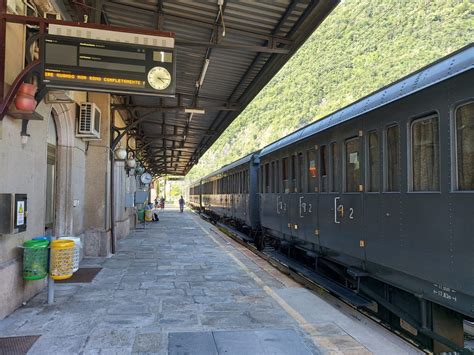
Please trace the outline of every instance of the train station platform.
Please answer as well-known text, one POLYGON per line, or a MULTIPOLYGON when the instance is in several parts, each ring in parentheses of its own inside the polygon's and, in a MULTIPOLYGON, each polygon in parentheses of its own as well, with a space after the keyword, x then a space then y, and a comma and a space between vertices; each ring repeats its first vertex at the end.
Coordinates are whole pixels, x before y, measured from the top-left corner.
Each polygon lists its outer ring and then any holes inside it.
POLYGON ((165 210, 160 216, 160 221, 137 230, 118 243, 118 252, 113 257, 105 259, 84 259, 81 268, 101 267, 100 271, 90 283, 65 283, 56 285, 56 304, 46 305, 46 291, 39 294, 28 303, 0 322, 0 337, 27 336, 39 336, 30 349, 30 354, 118 354, 141 353, 174 354, 315 354, 323 353, 340 354, 405 354, 419 352, 392 333, 356 312, 341 302, 324 295, 317 295, 301 286, 191 212, 180 213, 176 210, 165 210))

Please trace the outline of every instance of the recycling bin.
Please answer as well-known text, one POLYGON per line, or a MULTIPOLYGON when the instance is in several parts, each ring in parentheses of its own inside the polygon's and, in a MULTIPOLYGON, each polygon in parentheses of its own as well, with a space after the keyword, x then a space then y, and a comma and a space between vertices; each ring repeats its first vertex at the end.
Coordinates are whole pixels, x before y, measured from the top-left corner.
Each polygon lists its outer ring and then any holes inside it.
POLYGON ((49 240, 28 240, 23 243, 24 252, 23 255, 23 279, 28 280, 38 280, 42 279, 46 277, 48 273, 48 252, 49 240))
POLYGON ((137 213, 137 217, 139 222, 142 223, 145 221, 145 210, 143 209, 138 209, 137 213))
POLYGON ((145 221, 147 222, 151 222, 153 219, 153 214, 152 210, 145 210, 145 221))
POLYGON ((81 239, 77 237, 60 237, 59 240, 72 240, 74 243, 73 264, 73 272, 75 272, 79 269, 80 257, 80 256, 82 245, 81 239))
POLYGON ((51 243, 50 266, 50 275, 52 279, 57 280, 61 280, 70 278, 73 274, 74 262, 74 252, 75 244, 73 240, 67 239, 59 239, 57 240, 52 240, 51 243))

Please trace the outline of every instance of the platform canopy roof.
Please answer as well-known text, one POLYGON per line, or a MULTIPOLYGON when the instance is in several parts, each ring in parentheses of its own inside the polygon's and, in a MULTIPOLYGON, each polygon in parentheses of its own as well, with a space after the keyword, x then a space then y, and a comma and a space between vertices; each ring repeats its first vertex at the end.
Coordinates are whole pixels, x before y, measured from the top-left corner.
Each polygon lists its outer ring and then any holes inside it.
POLYGON ((128 108, 124 116, 129 123, 146 115, 145 119, 132 130, 146 166, 154 175, 185 175, 220 135, 289 59, 337 5, 338 0, 276 0, 272 1, 234 0, 224 0, 220 8, 217 0, 201 1, 179 0, 170 1, 164 0, 55 0, 73 20, 80 20, 87 14, 90 21, 117 26, 156 29, 175 33, 177 76, 176 96, 172 98, 161 98, 132 95, 121 99, 119 108, 128 108), (183 108, 203 108, 205 114, 186 113, 183 108), (203 75, 205 70, 203 85, 197 85, 203 75))

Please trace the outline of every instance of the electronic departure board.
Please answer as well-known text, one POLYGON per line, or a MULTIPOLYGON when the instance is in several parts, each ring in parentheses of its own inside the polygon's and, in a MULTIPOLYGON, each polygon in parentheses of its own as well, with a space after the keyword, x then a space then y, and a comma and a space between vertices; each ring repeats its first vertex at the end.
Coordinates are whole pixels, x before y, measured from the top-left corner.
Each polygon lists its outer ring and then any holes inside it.
POLYGON ((42 81, 47 87, 77 90, 85 90, 118 93, 133 93, 146 95, 167 96, 174 96, 176 84, 175 76, 176 70, 175 53, 174 49, 132 44, 53 35, 46 35, 42 44, 42 81))

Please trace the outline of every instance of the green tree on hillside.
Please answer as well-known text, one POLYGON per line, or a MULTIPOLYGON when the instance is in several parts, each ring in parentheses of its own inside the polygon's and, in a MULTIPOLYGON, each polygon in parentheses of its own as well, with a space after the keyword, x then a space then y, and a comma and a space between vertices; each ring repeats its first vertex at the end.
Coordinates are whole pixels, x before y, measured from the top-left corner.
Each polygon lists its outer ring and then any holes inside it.
POLYGON ((292 58, 226 130, 189 173, 187 179, 194 180, 211 172, 225 164, 229 163, 337 110, 370 93, 472 42, 474 35, 474 0, 387 0, 380 1, 360 0, 348 0, 341 3, 292 58))

